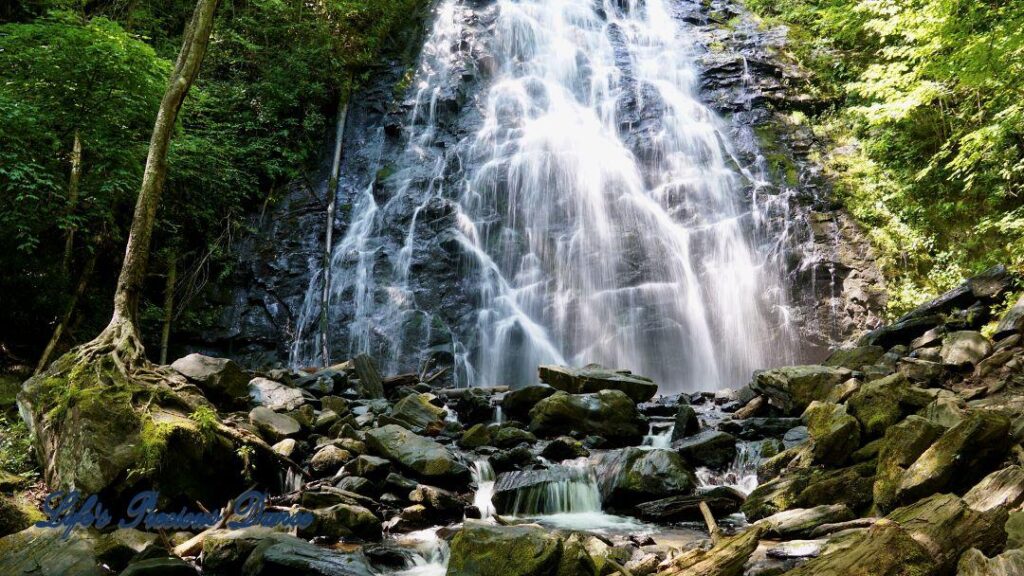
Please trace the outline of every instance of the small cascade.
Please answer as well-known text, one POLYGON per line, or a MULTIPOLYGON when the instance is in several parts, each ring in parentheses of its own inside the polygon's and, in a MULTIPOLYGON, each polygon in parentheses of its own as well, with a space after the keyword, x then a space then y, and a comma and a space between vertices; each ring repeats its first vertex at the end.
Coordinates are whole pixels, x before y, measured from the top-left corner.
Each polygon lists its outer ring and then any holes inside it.
POLYGON ((480 512, 481 518, 486 519, 493 517, 496 512, 492 500, 496 475, 488 459, 483 458, 476 461, 472 471, 473 479, 477 486, 476 492, 474 493, 473 504, 480 512))
POLYGON ((496 404, 494 407, 494 414, 493 419, 495 424, 503 424, 505 420, 502 408, 500 404, 496 404))
POLYGON ((284 477, 283 488, 285 493, 297 492, 303 488, 304 482, 302 475, 298 473, 291 467, 287 467, 284 473, 284 477))
POLYGON ((713 471, 707 468, 700 468, 696 471, 699 484, 703 486, 728 486, 736 489, 746 495, 753 491, 758 486, 757 467, 761 460, 761 442, 742 442, 737 444, 737 454, 733 462, 723 471, 713 471))
POLYGON ((413 550, 415 554, 412 559, 412 565, 393 574, 397 576, 442 576, 446 574, 450 553, 448 543, 437 535, 437 528, 433 528, 409 533, 401 537, 397 543, 402 546, 413 550))
POLYGON ((656 429, 652 427, 651 432, 644 437, 640 448, 657 449, 666 449, 670 448, 672 435, 674 431, 674 424, 669 426, 656 429))
POLYGON ((553 468, 555 480, 519 490, 511 508, 511 514, 515 516, 530 516, 581 513, 600 513, 602 509, 601 497, 596 474, 586 460, 580 460, 553 468))

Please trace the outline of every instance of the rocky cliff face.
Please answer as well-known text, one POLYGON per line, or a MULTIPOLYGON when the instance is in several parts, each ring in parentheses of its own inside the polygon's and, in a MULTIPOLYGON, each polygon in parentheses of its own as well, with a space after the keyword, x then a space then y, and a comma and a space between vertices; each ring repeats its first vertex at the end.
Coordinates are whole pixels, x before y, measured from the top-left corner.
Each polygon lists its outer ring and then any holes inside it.
MULTIPOLYGON (((474 334, 481 299, 478 276, 468 273, 466 248, 459 240, 457 198, 473 165, 470 155, 443 152, 458 149, 483 123, 481 94, 496 64, 489 41, 498 13, 494 2, 472 1, 438 17, 458 19, 460 27, 433 31, 453 35, 428 45, 412 88, 399 88, 407 70, 399 66, 383 71, 353 99, 346 130, 334 233, 341 249, 335 253, 335 273, 329 331, 332 358, 339 359, 363 350, 380 359, 388 371, 415 370, 426 364, 457 367, 482 344, 474 334), (434 46, 450 46, 459 57, 429 52, 434 46), (373 220, 373 234, 359 233, 367 218, 373 220), (427 74, 434 92, 423 94, 427 74)), ((826 349, 878 324, 884 300, 883 280, 873 263, 869 244, 854 222, 831 200, 827 182, 809 157, 817 143, 807 127, 793 121, 791 113, 822 106, 803 92, 804 74, 784 57, 785 31, 760 29, 741 6, 728 2, 683 2, 672 3, 672 17, 697 40, 701 100, 720 114, 728 129, 728 163, 745 178, 744 203, 762 206, 758 252, 777 252, 782 268, 785 309, 780 314, 799 340, 798 360, 817 360, 826 349)), ((214 327, 201 333, 181 335, 187 347, 237 357, 251 364, 311 362, 310 340, 317 330, 328 172, 326 166, 315 176, 294 184, 284 199, 253 219, 255 233, 236 244, 239 265, 230 278, 208 289, 207 304, 219 317, 214 327), (306 340, 306 348, 294 348, 296 339, 306 340)), ((641 158, 658 125, 657 109, 650 98, 643 103, 622 101, 618 112, 633 128, 625 143, 641 158)), ((466 377, 464 368, 450 372, 454 379, 466 377)))

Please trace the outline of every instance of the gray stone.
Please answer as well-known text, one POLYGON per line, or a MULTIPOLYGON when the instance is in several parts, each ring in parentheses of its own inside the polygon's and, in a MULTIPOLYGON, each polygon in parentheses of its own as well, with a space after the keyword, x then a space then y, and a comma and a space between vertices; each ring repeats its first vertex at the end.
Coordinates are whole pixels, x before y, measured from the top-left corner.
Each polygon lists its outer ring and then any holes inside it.
POLYGON ((736 458, 736 439, 730 434, 715 430, 705 430, 693 436, 676 441, 671 445, 686 461, 695 466, 706 466, 710 468, 721 468, 729 464, 736 458))
POLYGON ((969 364, 973 366, 979 363, 992 352, 992 343, 979 332, 969 331, 959 331, 947 334, 943 340, 941 355, 942 362, 947 365, 960 366, 969 364))
POLYGON ((248 385, 250 398, 254 404, 264 406, 275 411, 288 411, 295 410, 305 402, 301 389, 289 387, 281 383, 261 377, 251 379, 248 385))
POLYGON ((251 378, 234 361, 224 358, 215 358, 196 353, 192 353, 171 363, 172 368, 194 382, 198 384, 209 397, 216 400, 235 402, 248 396, 248 384, 251 378))
POLYGON ((271 442, 277 442, 284 438, 298 434, 301 428, 298 422, 293 418, 284 414, 279 414, 266 407, 261 406, 253 409, 249 414, 249 420, 266 439, 271 442))
POLYGON ((400 426, 392 424, 366 431, 366 443, 370 450, 376 454, 399 464, 404 468, 422 478, 435 480, 441 482, 452 482, 469 481, 469 469, 448 450, 437 442, 415 434, 400 426))

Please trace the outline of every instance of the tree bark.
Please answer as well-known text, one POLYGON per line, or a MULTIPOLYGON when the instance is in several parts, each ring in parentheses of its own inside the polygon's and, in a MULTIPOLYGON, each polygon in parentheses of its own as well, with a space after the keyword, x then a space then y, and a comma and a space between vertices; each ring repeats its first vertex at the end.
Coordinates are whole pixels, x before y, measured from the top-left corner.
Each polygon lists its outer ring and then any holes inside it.
POLYGON ((324 256, 322 265, 323 273, 323 288, 321 302, 320 335, 321 355, 324 367, 330 366, 329 343, 328 337, 329 331, 329 314, 331 279, 331 265, 333 258, 333 228, 335 216, 335 211, 345 128, 347 120, 348 106, 351 95, 350 91, 339 104, 339 109, 336 124, 336 136, 331 173, 326 196, 327 209, 324 256))
MULTIPOLYGON (((77 128, 74 133, 71 161, 71 171, 69 180, 68 193, 67 212, 69 217, 73 216, 78 203, 79 193, 79 188, 82 166, 82 146, 79 132, 77 128)), ((75 230, 74 224, 70 224, 67 231, 64 255, 62 262, 62 269, 66 274, 70 269, 70 263, 72 258, 75 230)))
POLYGON ((138 339, 137 319, 139 299, 147 268, 152 234, 167 169, 167 154, 178 113, 187 94, 198 73, 208 45, 218 0, 198 0, 194 13, 184 35, 183 44, 159 109, 150 143, 142 184, 137 201, 126 248, 125 257, 119 277, 114 298, 114 310, 110 324, 105 331, 116 332, 128 331, 133 338, 138 339))
POLYGON ((166 364, 168 352, 170 331, 173 318, 174 302, 174 291, 177 278, 177 259, 176 252, 172 250, 167 257, 167 272, 165 289, 164 314, 161 337, 160 360, 160 364, 166 364))

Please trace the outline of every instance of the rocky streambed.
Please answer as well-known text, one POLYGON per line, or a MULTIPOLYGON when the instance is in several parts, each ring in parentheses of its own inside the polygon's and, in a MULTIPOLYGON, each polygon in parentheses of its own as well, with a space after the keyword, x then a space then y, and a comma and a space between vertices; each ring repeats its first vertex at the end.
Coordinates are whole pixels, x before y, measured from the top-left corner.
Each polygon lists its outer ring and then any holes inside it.
MULTIPOLYGON (((314 373, 279 370, 253 375, 227 360, 190 354, 171 367, 216 403, 213 418, 263 439, 279 458, 270 461, 240 448, 233 453, 177 448, 158 473, 133 482, 134 468, 118 457, 136 441, 130 433, 115 434, 118 421, 78 421, 105 441, 76 451, 52 451, 60 442, 36 446, 50 488, 93 487, 113 510, 142 487, 161 490, 160 509, 220 508, 233 487, 255 487, 271 495, 265 512, 311 519, 304 527, 223 526, 187 531, 76 527, 63 539, 61 529, 26 527, 38 514, 26 501, 23 478, 4 475, 0 574, 489 575, 623 575, 1020 574, 1024 568, 1024 467, 1024 345, 1024 300, 1007 309, 1004 302, 1016 279, 997 267, 829 355, 822 365, 789 366, 759 372, 740 390, 659 396, 656 383, 626 371, 541 365, 537 384, 519 388, 442 388, 438 373, 381 376, 365 355, 314 373), (200 483, 187 481, 212 467, 220 476, 200 483)), ((32 414, 32 380, 19 398, 31 421, 46 421, 32 414)), ((66 427, 48 437, 75 433, 66 427)))

